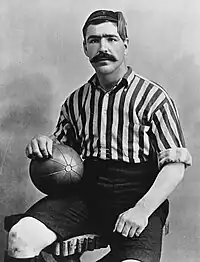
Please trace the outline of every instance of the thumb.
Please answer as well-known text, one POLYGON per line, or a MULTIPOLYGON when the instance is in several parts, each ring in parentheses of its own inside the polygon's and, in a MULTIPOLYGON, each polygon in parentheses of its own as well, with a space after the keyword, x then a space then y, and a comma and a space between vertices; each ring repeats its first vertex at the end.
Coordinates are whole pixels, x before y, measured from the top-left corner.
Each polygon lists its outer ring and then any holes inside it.
POLYGON ((136 236, 139 237, 141 233, 142 233, 145 228, 146 227, 139 226, 141 227, 138 227, 135 233, 136 236))
POLYGON ((47 150, 48 154, 52 157, 52 151, 53 143, 52 139, 48 139, 46 143, 47 150))

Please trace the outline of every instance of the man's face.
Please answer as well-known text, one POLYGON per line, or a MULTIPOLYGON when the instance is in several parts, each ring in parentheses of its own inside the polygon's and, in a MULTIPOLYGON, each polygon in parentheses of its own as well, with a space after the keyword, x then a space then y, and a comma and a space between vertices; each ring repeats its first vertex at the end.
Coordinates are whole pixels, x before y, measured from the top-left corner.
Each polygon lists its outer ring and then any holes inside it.
POLYGON ((117 70, 121 67, 125 65, 125 57, 127 52, 128 40, 123 41, 117 31, 117 26, 111 22, 100 23, 102 24, 93 25, 89 25, 86 34, 84 44, 84 50, 86 55, 89 59, 92 65, 96 71, 102 74, 109 74, 117 70))

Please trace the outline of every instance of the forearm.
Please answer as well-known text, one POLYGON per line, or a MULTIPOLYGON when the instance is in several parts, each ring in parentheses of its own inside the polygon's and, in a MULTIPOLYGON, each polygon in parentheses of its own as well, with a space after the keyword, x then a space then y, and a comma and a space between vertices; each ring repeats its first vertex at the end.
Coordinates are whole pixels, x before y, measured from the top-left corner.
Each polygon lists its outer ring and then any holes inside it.
POLYGON ((136 207, 142 208, 149 217, 165 199, 166 200, 169 195, 173 192, 176 187, 180 182, 183 178, 184 175, 185 167, 183 163, 173 163, 165 165, 159 173, 154 183, 147 193, 140 199, 136 205, 136 207))

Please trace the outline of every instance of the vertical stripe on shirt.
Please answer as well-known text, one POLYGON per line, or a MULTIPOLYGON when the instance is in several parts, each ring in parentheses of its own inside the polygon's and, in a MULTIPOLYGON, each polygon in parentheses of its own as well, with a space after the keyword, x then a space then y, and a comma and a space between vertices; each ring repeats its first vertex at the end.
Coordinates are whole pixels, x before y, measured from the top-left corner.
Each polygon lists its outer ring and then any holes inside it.
POLYGON ((96 75, 91 78, 86 84, 72 93, 63 104, 55 135, 59 141, 66 141, 71 129, 71 133, 75 134, 74 139, 80 140, 81 149, 81 153, 84 158, 92 156, 104 159, 113 159, 136 163, 147 161, 157 150, 157 153, 171 147, 180 147, 184 146, 184 139, 180 125, 177 111, 171 99, 163 88, 156 84, 132 72, 125 78, 110 92, 105 92, 100 88, 96 75))
POLYGON ((143 79, 139 79, 139 80, 133 91, 133 92, 129 105, 129 117, 128 136, 128 146, 129 144, 128 151, 128 156, 130 160, 130 162, 134 162, 134 158, 135 159, 139 157, 139 136, 139 132, 138 134, 139 129, 138 125, 134 123, 134 116, 133 118, 134 111, 135 101, 138 94, 144 82, 144 80, 143 79))

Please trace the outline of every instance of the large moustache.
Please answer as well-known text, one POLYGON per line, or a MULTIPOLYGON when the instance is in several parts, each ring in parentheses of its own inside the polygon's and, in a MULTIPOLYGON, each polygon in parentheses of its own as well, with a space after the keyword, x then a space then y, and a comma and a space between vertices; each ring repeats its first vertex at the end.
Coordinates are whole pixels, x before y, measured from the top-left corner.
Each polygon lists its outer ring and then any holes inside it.
POLYGON ((98 54, 91 59, 90 62, 93 63, 94 63, 105 60, 116 61, 118 60, 113 56, 109 54, 105 53, 100 53, 98 54))

